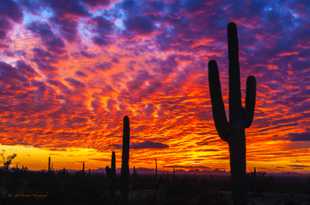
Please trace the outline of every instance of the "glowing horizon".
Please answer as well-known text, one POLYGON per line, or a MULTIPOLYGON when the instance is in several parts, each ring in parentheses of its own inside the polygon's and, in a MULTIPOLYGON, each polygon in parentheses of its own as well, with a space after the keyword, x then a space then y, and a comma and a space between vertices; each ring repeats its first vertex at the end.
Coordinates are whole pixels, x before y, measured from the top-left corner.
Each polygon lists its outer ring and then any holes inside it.
POLYGON ((103 1, 89 0, 67 1, 9 0, 0 4, 0 86, 0 150, 5 150, 5 154, 17 153, 17 158, 12 162, 35 170, 46 169, 48 155, 54 156, 55 168, 80 169, 82 161, 86 161, 88 169, 103 168, 110 164, 111 151, 115 149, 119 166, 123 116, 128 115, 131 121, 132 145, 130 167, 154 168, 154 158, 158 159, 159 169, 168 170, 175 166, 185 170, 197 170, 229 169, 228 145, 218 137, 213 123, 208 85, 207 62, 212 59, 218 60, 223 91, 227 104, 227 55, 226 24, 231 21, 237 22, 239 31, 242 89, 246 88, 244 80, 248 75, 255 75, 258 83, 256 109, 253 125, 247 131, 247 167, 269 172, 310 172, 309 87, 310 66, 309 61, 310 41, 308 33, 310 20, 310 6, 305 3, 290 1, 281 4, 276 1, 264 1, 244 3, 231 3, 224 1, 183 0, 179 1, 169 0, 158 1, 118 0, 103 1))

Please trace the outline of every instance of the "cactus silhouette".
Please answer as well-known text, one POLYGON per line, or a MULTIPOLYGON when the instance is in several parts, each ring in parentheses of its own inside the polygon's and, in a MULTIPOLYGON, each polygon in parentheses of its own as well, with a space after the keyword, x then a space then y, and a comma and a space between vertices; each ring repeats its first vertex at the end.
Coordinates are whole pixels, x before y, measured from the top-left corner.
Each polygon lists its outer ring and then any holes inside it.
POLYGON ((133 167, 133 171, 132 175, 133 177, 137 177, 137 172, 135 166, 133 167))
POLYGON ((112 151, 111 162, 111 168, 108 166, 106 166, 106 174, 109 179, 110 193, 111 204, 115 204, 115 186, 116 170, 116 160, 115 153, 116 152, 112 151))
POLYGON ((155 160, 155 179, 157 179, 158 173, 157 160, 156 158, 155 160))
POLYGON ((226 117, 222 94, 217 63, 213 60, 209 61, 209 74, 209 84, 212 106, 212 111, 216 129, 221 139, 225 141, 229 144, 230 156, 230 163, 232 182, 232 194, 234 205, 243 205, 247 203, 247 197, 245 179, 246 181, 246 153, 245 130, 246 128, 250 127, 253 120, 256 95, 256 80, 254 76, 248 76, 246 84, 246 92, 245 105, 243 108, 242 104, 240 84, 240 78, 239 55, 237 29, 236 24, 230 22, 227 29, 228 33, 229 70, 229 122, 226 117))
POLYGON ((125 205, 128 204, 129 190, 129 155, 130 135, 130 127, 129 120, 128 116, 125 116, 123 120, 123 135, 122 154, 121 174, 121 197, 122 203, 120 203, 125 205))
POLYGON ((116 152, 112 151, 111 161, 110 178, 111 179, 110 184, 110 191, 112 202, 113 205, 115 203, 114 200, 115 185, 116 169, 116 165, 115 161, 116 161, 115 153, 116 152))
POLYGON ((111 162, 111 171, 112 177, 115 177, 116 175, 116 160, 115 153, 116 152, 112 151, 111 162))
POLYGON ((51 167, 51 157, 49 155, 48 160, 48 172, 51 172, 52 168, 51 167))
POLYGON ((112 179, 114 179, 115 176, 116 178, 116 160, 115 153, 116 152, 112 151, 111 162, 111 168, 108 166, 106 166, 106 175, 112 179))
POLYGON ((85 172, 85 162, 83 160, 82 165, 82 170, 81 171, 83 175, 85 172))

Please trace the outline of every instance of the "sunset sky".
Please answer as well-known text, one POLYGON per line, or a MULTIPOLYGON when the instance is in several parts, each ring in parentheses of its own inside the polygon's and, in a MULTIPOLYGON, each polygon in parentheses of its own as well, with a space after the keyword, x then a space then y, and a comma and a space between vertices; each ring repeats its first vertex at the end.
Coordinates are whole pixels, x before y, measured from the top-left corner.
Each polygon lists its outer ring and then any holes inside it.
POLYGON ((23 165, 35 170, 46 169, 48 156, 52 157, 54 168, 80 169, 82 161, 86 161, 87 168, 102 168, 109 164, 112 149, 116 151, 117 163, 119 167, 121 154, 122 117, 128 115, 131 121, 132 148, 130 166, 142 168, 152 168, 157 157, 159 169, 168 171, 174 168, 188 170, 200 170, 229 169, 228 145, 220 139, 215 130, 212 117, 208 85, 207 64, 210 59, 218 60, 225 97, 227 104, 227 55, 226 24, 231 21, 237 22, 239 32, 242 87, 245 88, 244 79, 249 75, 255 75, 258 83, 255 117, 253 124, 247 131, 247 149, 248 171, 256 167, 259 171, 278 172, 310 172, 310 5, 308 0, 273 0, 214 0, 210 1, 196 0, 118 0, 6 0, 0 2, 0 151, 6 156, 17 152, 13 165, 23 165))

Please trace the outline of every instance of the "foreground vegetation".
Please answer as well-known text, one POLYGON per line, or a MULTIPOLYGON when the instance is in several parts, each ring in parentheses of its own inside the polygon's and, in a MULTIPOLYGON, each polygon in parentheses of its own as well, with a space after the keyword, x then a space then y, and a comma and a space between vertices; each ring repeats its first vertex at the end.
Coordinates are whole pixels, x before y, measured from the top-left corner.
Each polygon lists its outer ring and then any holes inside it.
MULTIPOLYGON (((86 173, 80 172, 70 173, 65 170, 54 172, 35 172, 18 169, 13 170, 1 170, 0 177, 0 188, 1 204, 5 205, 26 204, 95 204, 121 204, 121 188, 120 177, 116 176, 112 185, 111 177, 103 173, 99 174, 86 173)), ((229 176, 220 176, 176 175, 171 174, 159 175, 140 175, 136 173, 130 177, 129 196, 129 204, 168 205, 178 204, 179 205, 200 205, 231 204, 231 188, 229 176)), ((250 175, 247 176, 247 189, 249 192, 249 204, 299 205, 310 204, 310 177, 295 176, 287 177, 264 176, 257 174, 256 176, 250 175)))

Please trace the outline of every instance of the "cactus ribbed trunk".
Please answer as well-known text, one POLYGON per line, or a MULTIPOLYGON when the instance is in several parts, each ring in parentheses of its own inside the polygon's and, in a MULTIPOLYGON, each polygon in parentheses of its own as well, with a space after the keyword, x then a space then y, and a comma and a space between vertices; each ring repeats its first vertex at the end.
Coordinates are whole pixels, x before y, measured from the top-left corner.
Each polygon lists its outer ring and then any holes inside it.
POLYGON ((129 120, 128 116, 125 116, 123 120, 123 137, 122 152, 122 156, 121 175, 121 199, 122 203, 120 204, 124 205, 128 204, 129 196, 129 155, 130 135, 130 127, 129 120))
POLYGON ((216 61, 212 60, 209 63, 209 84, 211 99, 213 116, 216 129, 220 137, 229 144, 230 158, 230 165, 232 184, 232 196, 234 205, 247 205, 246 172, 246 148, 245 129, 249 127, 253 120, 256 95, 256 80, 254 76, 247 77, 245 106, 242 106, 242 101, 240 79, 239 50, 238 43, 237 26, 233 23, 228 23, 228 42, 229 64, 229 121, 227 120, 225 112, 218 69, 216 61))
POLYGON ((247 192, 246 183, 246 149, 245 136, 244 131, 240 133, 236 132, 236 136, 240 136, 237 138, 233 138, 237 142, 233 142, 229 144, 230 156, 230 162, 231 172, 232 184, 233 200, 235 205, 245 205, 246 203, 247 192))

